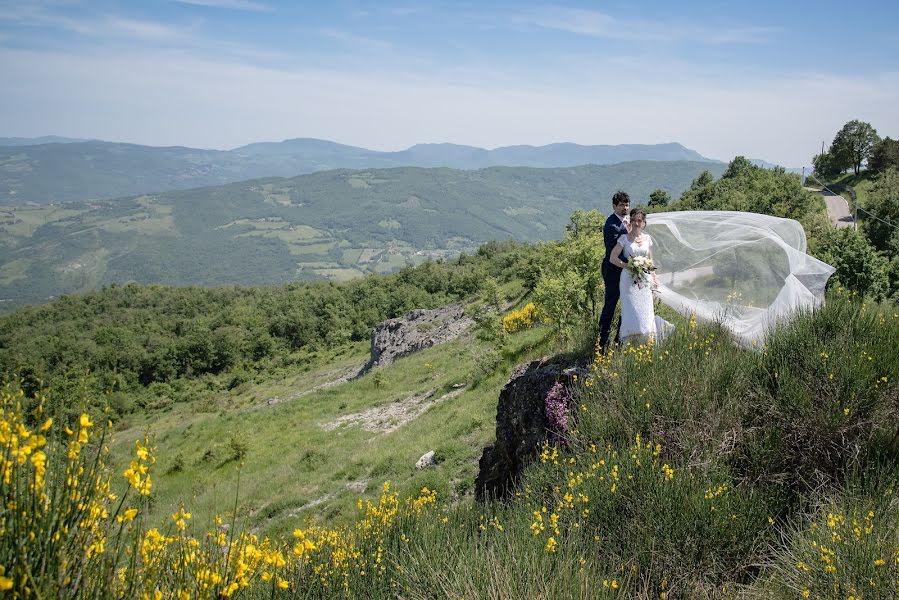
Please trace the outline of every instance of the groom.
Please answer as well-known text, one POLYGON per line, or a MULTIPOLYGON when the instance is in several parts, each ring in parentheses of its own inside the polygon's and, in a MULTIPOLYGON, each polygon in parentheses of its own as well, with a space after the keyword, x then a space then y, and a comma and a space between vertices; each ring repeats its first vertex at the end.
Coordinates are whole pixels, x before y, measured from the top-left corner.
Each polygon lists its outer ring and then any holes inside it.
MULTIPOLYGON (((629 225, 627 217, 630 207, 630 198, 626 192, 617 191, 612 198, 613 214, 608 217, 603 228, 603 234, 605 249, 605 255, 601 267, 605 288, 604 304, 600 318, 600 345, 602 353, 606 352, 614 313, 620 297, 620 290, 619 286, 622 269, 609 262, 610 255, 620 236, 628 233, 629 225)), ((622 255, 620 260, 627 262, 626 258, 622 255)))

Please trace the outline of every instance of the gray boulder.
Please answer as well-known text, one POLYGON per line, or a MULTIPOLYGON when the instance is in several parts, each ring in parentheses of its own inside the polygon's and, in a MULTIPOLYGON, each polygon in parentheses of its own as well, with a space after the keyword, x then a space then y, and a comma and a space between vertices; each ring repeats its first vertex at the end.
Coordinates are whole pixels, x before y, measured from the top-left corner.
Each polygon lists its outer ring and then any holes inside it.
POLYGON ((551 437, 545 413, 545 397, 556 381, 571 386, 573 375, 578 374, 582 377, 585 371, 581 368, 572 365, 572 361, 563 357, 558 357, 521 364, 517 367, 500 393, 497 409, 496 426, 496 443, 485 448, 479 463, 479 472, 475 481, 475 495, 478 500, 505 499, 511 495, 525 466, 538 455, 543 442, 551 437))
POLYGON ((426 453, 419 458, 416 464, 416 470, 422 470, 431 467, 436 466, 435 451, 432 450, 426 453))
POLYGON ((435 345, 453 340, 466 331, 475 322, 469 317, 465 316, 462 305, 456 304, 436 309, 416 309, 400 317, 384 321, 373 329, 371 336, 371 356, 369 361, 360 372, 360 377, 372 368, 389 365, 396 359, 435 345))

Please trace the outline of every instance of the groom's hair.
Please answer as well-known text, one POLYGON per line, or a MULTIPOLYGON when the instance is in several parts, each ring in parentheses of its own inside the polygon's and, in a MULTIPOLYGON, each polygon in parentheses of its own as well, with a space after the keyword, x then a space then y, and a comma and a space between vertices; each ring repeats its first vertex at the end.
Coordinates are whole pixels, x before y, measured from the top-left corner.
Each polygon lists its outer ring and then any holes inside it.
POLYGON ((614 194, 612 198, 612 203, 614 207, 621 203, 630 203, 630 198, 628 193, 619 190, 614 194))

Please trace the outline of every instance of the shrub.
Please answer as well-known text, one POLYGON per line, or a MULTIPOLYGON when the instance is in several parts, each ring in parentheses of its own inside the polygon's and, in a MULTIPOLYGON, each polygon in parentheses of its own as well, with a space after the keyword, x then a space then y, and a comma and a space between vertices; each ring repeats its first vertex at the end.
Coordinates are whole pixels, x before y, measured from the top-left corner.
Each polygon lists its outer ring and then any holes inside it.
POLYGON ((240 432, 236 432, 231 437, 228 443, 229 453, 228 459, 235 461, 242 461, 246 456, 249 450, 249 443, 246 435, 240 432))
POLYGON ((513 333, 533 327, 539 323, 539 318, 537 309, 535 304, 531 302, 527 304, 520 309, 512 311, 502 318, 502 323, 503 328, 506 333, 513 333))

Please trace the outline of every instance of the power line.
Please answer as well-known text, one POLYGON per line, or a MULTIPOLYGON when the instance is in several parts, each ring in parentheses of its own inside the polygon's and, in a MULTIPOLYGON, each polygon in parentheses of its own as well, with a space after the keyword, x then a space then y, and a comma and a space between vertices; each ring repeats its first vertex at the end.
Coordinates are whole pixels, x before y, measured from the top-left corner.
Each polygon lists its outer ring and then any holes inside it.
POLYGON ((894 228, 899 228, 899 224, 895 224, 889 221, 882 219, 878 217, 872 213, 860 207, 859 208, 856 202, 856 210, 860 210, 867 215, 874 219, 894 228))
MULTIPOLYGON (((872 218, 893 228, 899 228, 899 224, 895 224, 889 221, 879 218, 873 213, 859 206, 857 201, 853 196, 853 204, 857 215, 858 210, 872 218)), ((825 190, 836 196, 838 196, 846 200, 842 195, 830 189, 816 177, 810 173, 808 177, 813 179, 825 190)), ((857 218, 854 218, 855 222, 857 226, 857 218)))

